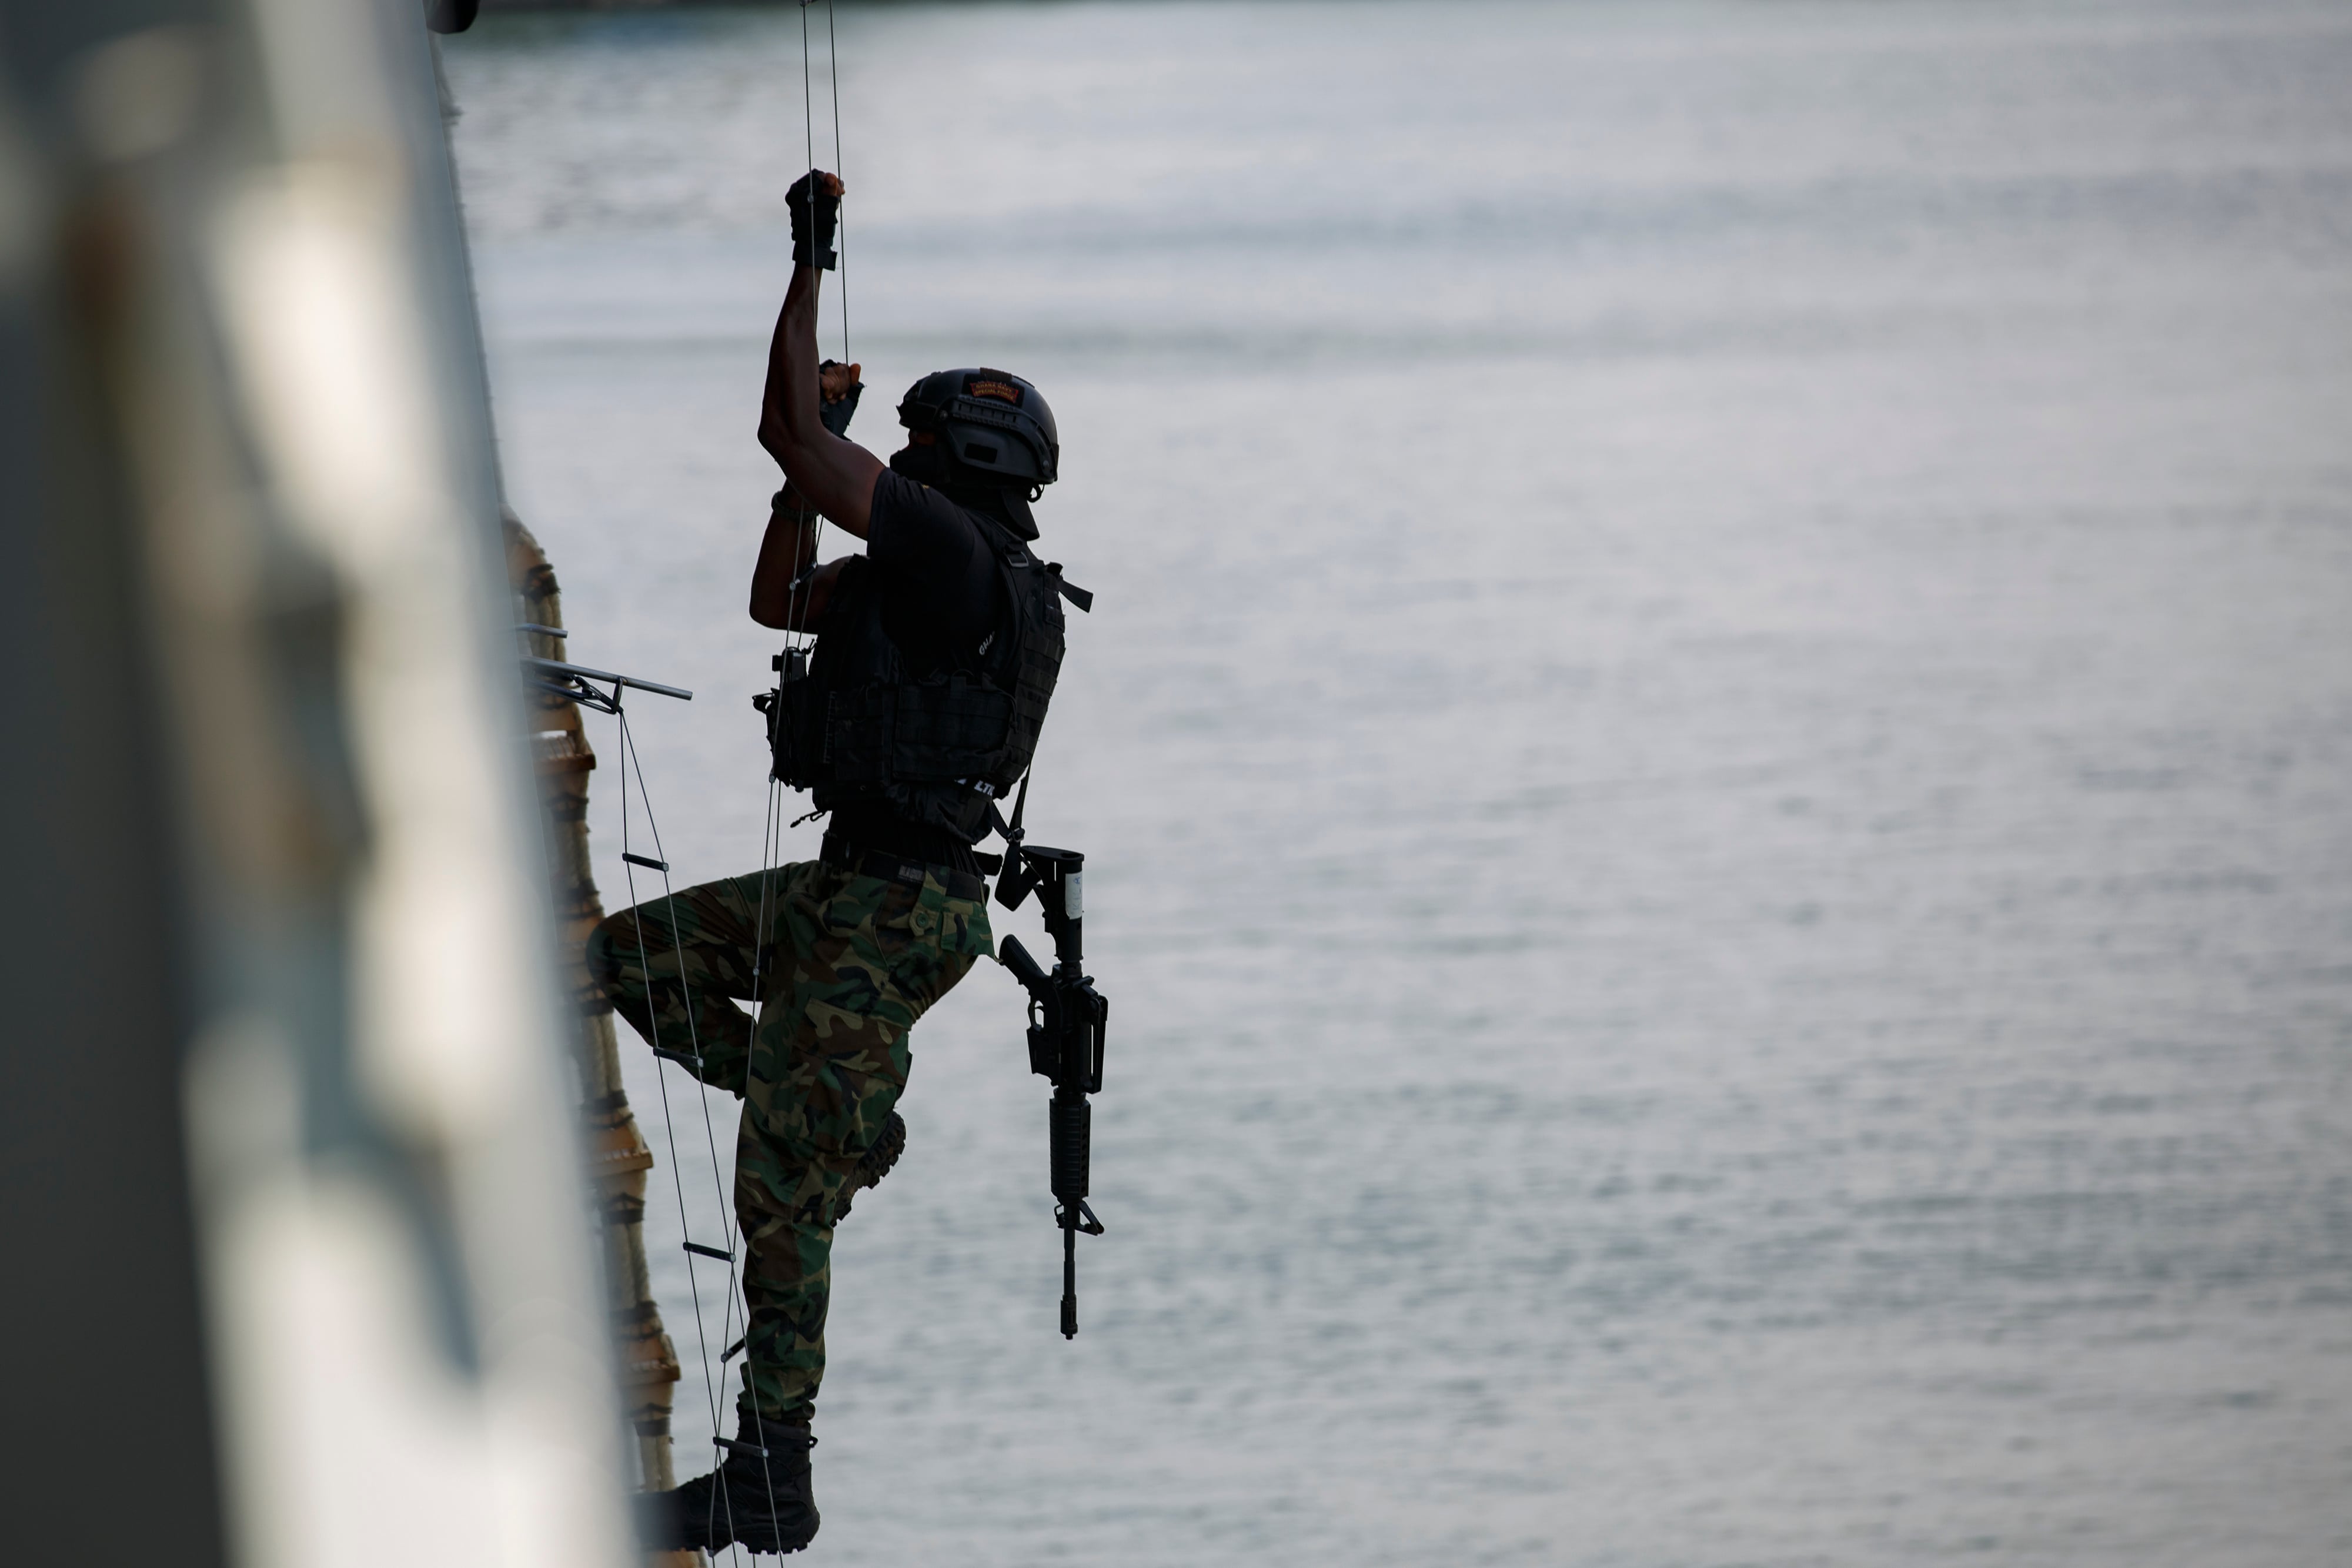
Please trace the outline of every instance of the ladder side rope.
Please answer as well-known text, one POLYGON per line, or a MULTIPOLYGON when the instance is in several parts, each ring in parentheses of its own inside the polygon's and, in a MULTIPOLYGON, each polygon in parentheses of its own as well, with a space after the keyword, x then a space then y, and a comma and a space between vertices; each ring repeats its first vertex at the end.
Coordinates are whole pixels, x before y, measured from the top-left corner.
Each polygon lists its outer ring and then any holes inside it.
MULTIPOLYGON (((700 1051, 668 863, 625 713, 621 710, 616 688, 614 710, 625 766, 622 771, 622 849, 641 969, 651 982, 651 967, 635 879, 635 862, 630 858, 629 779, 634 776, 661 873, 681 998, 688 1019, 688 1056, 699 1063, 700 1051)), ((748 1047, 756 1051, 760 1011, 764 1004, 764 969, 774 873, 782 850, 782 786, 771 776, 764 811, 761 894, 753 935, 752 1012, 748 1021, 748 1047)), ((721 1338, 733 1327, 737 1281, 734 1243, 740 1237, 720 1171, 709 1102, 709 1086, 696 1072, 696 1080, 715 1193, 729 1240, 726 1257, 730 1270, 722 1312, 721 1338)), ((824 523, 823 513, 803 507, 800 520, 811 528, 809 571, 801 574, 787 610, 787 647, 805 650, 813 640, 804 621, 813 601, 813 576, 824 523)), ((656 1072, 682 1235, 690 1235, 673 1113, 668 1093, 656 1010, 648 1009, 656 1072)), ((708 1409, 714 1437, 719 1429, 718 1375, 714 1374, 691 1243, 687 1265, 708 1409)), ((814 170, 813 61, 806 12, 809 0, 802 0, 804 143, 809 169, 814 170)), ((836 37, 833 0, 827 0, 828 47, 836 164, 842 161, 836 37)), ((836 218, 837 267, 842 272, 843 364, 850 362, 845 281, 845 225, 836 218)), ((765 1444, 759 1449, 771 1512, 774 1511, 774 1485, 765 1444)), ((713 1487, 713 1507, 732 1508, 726 1486, 713 1487)), ((757 1383, 747 1377, 755 1417, 759 1416, 757 1383)), ((747 1301, 743 1346, 750 1354, 747 1301)), ((776 696, 781 705, 783 672, 779 669, 776 696)), ((730 1545, 730 1561, 740 1561, 740 1547, 730 1545)))
MULTIPOLYGON (((656 1057, 656 1080, 662 1105, 666 1142, 673 1169, 673 1185, 678 1206, 682 1236, 690 1236, 691 1228, 684 1201, 684 1186, 678 1166, 674 1124, 660 1056, 656 1057)), ((702 1313, 698 1286, 689 1257, 688 1278, 709 1413, 715 1431, 718 1423, 716 1388, 710 1367, 707 1333, 702 1313)), ((650 967, 634 878, 634 862, 625 858, 623 863, 629 893, 632 925, 636 936, 641 971, 649 974, 650 967)), ((629 854, 628 768, 621 768, 623 856, 629 854)), ((657 1009, 648 1007, 650 1042, 656 1052, 660 1051, 657 1009)), ((621 718, 615 706, 625 756, 627 744, 626 720, 621 718)))
MULTIPOLYGON (((710 1085, 696 1073, 696 1092, 703 1108, 703 1143, 710 1153, 710 1186, 719 1207, 719 1221, 727 1231, 727 1292, 719 1308, 719 1342, 728 1344, 736 1322, 736 1243, 741 1236, 726 1184, 719 1176, 719 1145, 710 1119, 710 1085)), ((654 819, 654 805, 645 785, 645 763, 624 724, 625 763, 637 777, 637 800, 645 810, 645 821, 654 836, 654 857, 668 868, 668 856, 661 848, 661 826, 654 819)), ((760 921, 752 929, 752 1000, 760 997, 760 960, 767 950, 767 864, 774 856, 772 846, 762 846, 762 871, 760 874, 760 921)), ((685 941, 677 927, 677 905, 670 902, 670 946, 679 960, 677 984, 687 1002, 687 1030, 695 1046, 690 1055, 701 1061, 701 1042, 694 1034, 694 991, 685 977, 685 941)), ((734 1500, 722 1485, 709 1489, 713 1511, 724 1507, 730 1525, 734 1527, 734 1500)), ((743 1312, 743 1347, 751 1350, 751 1304, 743 1312)), ((760 1018, 751 1019, 751 1050, 760 1044, 760 1018)), ((718 1401, 714 1396, 709 1434, 719 1438, 718 1401)), ((718 1381, 727 1376, 727 1352, 720 1352, 718 1381)), ((696 1295, 696 1333, 701 1333, 700 1299, 696 1295)), ((703 1366, 710 1363, 710 1344, 703 1339, 703 1366)), ((769 1483, 769 1511, 774 1511, 774 1483, 769 1483)), ((663 1091, 663 1114, 668 1114, 668 1091, 663 1091)), ((668 894, 668 870, 663 870, 663 891, 668 894)), ((752 1388, 752 1408, 756 1408, 761 1394, 752 1388)), ((759 1464, 767 1467, 767 1450, 761 1449, 759 1464)), ((730 1561, 740 1561, 734 1547, 730 1547, 730 1561)), ((694 1270, 690 1248, 686 1270, 694 1270)), ((675 1176, 675 1147, 673 1144, 673 1180, 683 1180, 675 1176)), ((769 800, 774 800, 774 789, 769 789, 769 800)), ((774 823, 773 808, 768 821, 774 823)))
MULTIPOLYGON (((834 0, 826 0, 829 68, 834 128, 835 173, 846 181, 841 131, 837 37, 835 33, 834 0)), ((850 363, 848 308, 846 291, 845 193, 841 211, 837 214, 835 246, 838 277, 837 288, 842 320, 843 364, 850 363)))
MULTIPOLYGON (((658 1007, 650 1004, 653 978, 630 852, 629 779, 635 776, 639 800, 654 841, 655 861, 663 866, 664 898, 669 908, 674 959, 689 1031, 689 1056, 700 1061, 692 1013, 692 998, 672 896, 667 865, 625 714, 616 701, 614 710, 624 765, 621 769, 623 864, 629 893, 632 922, 639 951, 640 972, 646 976, 648 995, 647 1016, 668 1150, 683 1237, 688 1240, 688 1271, 708 1409, 714 1435, 720 1429, 716 1377, 713 1371, 687 1209, 674 1122, 658 1031, 658 1007)), ((707 1087, 696 1074, 707 1134, 711 1152, 713 1186, 719 1191, 720 1218, 728 1237, 729 1277, 722 1318, 722 1336, 731 1324, 735 1285, 733 1253, 734 1226, 727 1197, 718 1174, 715 1138, 711 1133, 707 1087)), ((723 1488, 714 1488, 714 1503, 728 1507, 723 1488)))
MULTIPOLYGON (((788 602, 786 648, 806 652, 814 640, 806 633, 805 618, 814 602, 814 576, 817 568, 824 521, 823 514, 805 504, 808 497, 802 494, 798 516, 801 526, 809 530, 809 562, 805 570, 796 570, 793 593, 788 602)), ((815 169, 814 131, 812 49, 807 14, 808 0, 801 0, 799 10, 803 49, 804 154, 807 169, 813 178, 815 169)), ((845 251, 840 248, 840 222, 836 207, 836 268, 845 270, 845 251)), ((808 195, 809 219, 813 229, 818 193, 812 183, 808 195)), ((848 363, 845 292, 844 322, 844 366, 848 363)), ((837 97, 836 93, 836 163, 839 151, 837 97)), ((823 400, 822 373, 820 369, 818 396, 823 400)), ((829 34, 831 23, 831 4, 828 0, 829 34)), ((778 701, 781 706, 781 677, 778 701)))
MULTIPOLYGON (((753 935, 752 1003, 747 1030, 746 1092, 748 1097, 750 1057, 757 1050, 759 1024, 766 1003, 763 967, 769 947, 771 891, 776 862, 781 852, 782 789, 771 772, 764 816, 759 911, 753 935)), ((743 1384, 751 1402, 755 1420, 759 1417, 757 1380, 751 1375, 748 1294, 746 1291, 743 1344, 746 1364, 743 1384)), ((774 1489, 764 1440, 761 1445, 762 1480, 772 1518, 774 1513, 774 1489)), ((783 675, 779 672, 776 702, 780 713, 783 675)), ((714 1495, 725 1496, 724 1484, 713 1488, 714 1495)), ((749 1242, 745 1241, 745 1261, 748 1270, 749 1242)), ((732 1299, 729 1304, 731 1321, 732 1299)))
MULTIPOLYGON (((765 1009, 765 994, 761 985, 761 965, 766 954, 771 889, 774 867, 782 849, 782 787, 771 771, 768 789, 771 806, 764 824, 760 919, 754 934, 753 1009, 749 1027, 752 1047, 756 1049, 760 1013, 765 1009)), ((806 635, 805 618, 814 600, 814 575, 817 567, 824 519, 823 514, 803 507, 799 514, 803 525, 809 528, 810 566, 795 579, 807 581, 806 593, 794 592, 787 607, 787 647, 806 651, 814 639, 806 635)), ((808 169, 814 173, 814 101, 806 0, 800 6, 803 37, 804 146, 808 169)), ((771 1458, 764 1439, 760 1446, 762 1483, 772 1518, 777 1511, 771 1458)), ((747 1296, 745 1323, 746 1389, 750 1394, 754 1419, 761 1419, 757 1382, 750 1374, 749 1307, 747 1296)), ((772 712, 782 716, 784 674, 780 666, 772 712)), ((836 64, 835 103, 836 163, 840 150, 836 64)), ((845 368, 848 362, 847 322, 845 287, 843 313, 845 368)), ((813 183, 808 194, 812 226, 817 194, 813 183)), ((832 41, 832 0, 827 0, 829 52, 832 41)), ((836 267, 845 270, 845 251, 837 251, 836 267)), ((819 400, 824 395, 820 371, 819 400)), ((724 1495, 723 1484, 713 1491, 724 1495)))
MULTIPOLYGON (((803 504, 798 510, 798 522, 809 531, 809 566, 795 574, 795 589, 787 605, 787 649, 804 649, 805 616, 814 600, 814 580, 824 523, 822 513, 803 504)), ((771 808, 763 846, 761 892, 759 922, 754 934, 754 1000, 750 1030, 751 1050, 756 1050, 760 1011, 764 1010, 765 998, 758 977, 767 942, 771 881, 775 860, 781 850, 781 832, 772 830, 777 812, 771 808)), ((803 99, 807 164, 813 177, 808 194, 809 216, 813 228, 818 193, 814 187, 813 104, 810 89, 810 47, 806 9, 808 0, 801 0, 800 17, 803 47, 803 99)), ((759 1408, 757 1381, 750 1373, 749 1310, 748 1294, 745 1308, 745 1389, 749 1394, 755 1420, 765 1419, 759 1408)), ((759 1445, 762 1484, 772 1518, 776 1511, 772 1465, 764 1440, 759 1445)), ((781 721, 784 673, 780 667, 774 711, 781 721)), ((769 796, 771 802, 778 800, 778 784, 770 771, 769 796)), ((823 394, 821 370, 817 392, 821 402, 823 394)), ((724 1484, 713 1488, 715 1493, 725 1494, 724 1484)))
MULTIPOLYGON (((625 759, 636 779, 641 810, 645 812, 655 844, 655 859, 663 864, 664 898, 669 909, 673 953, 680 967, 679 982, 686 1007, 689 1033, 689 1054, 699 1062, 701 1056, 693 1012, 690 985, 686 977, 682 941, 665 852, 642 772, 641 761, 623 717, 625 759)), ((708 1148, 722 1219, 728 1225, 730 1289, 732 1285, 733 1221, 729 1196, 719 1182, 719 1160, 708 1096, 709 1085, 697 1077, 708 1148)), ((721 1329, 731 1327, 732 1298, 730 1294, 721 1329)))
MULTIPOLYGON (((782 837, 775 825, 779 815, 780 789, 772 770, 768 787, 769 808, 764 819, 761 901, 753 944, 753 1011, 748 1026, 750 1049, 756 1051, 759 1017, 766 1005, 761 971, 767 943, 772 876, 782 837)), ((823 515, 804 504, 796 510, 799 524, 809 530, 809 565, 794 573, 794 589, 788 602, 786 642, 788 650, 804 650, 805 615, 814 600, 814 579, 824 524, 823 515)), ((803 49, 803 114, 807 168, 814 172, 810 47, 805 0, 802 0, 800 14, 803 49)), ((750 1375, 749 1306, 747 1298, 745 1318, 746 1392, 750 1395, 754 1420, 762 1419, 756 1380, 750 1375)), ((764 1440, 760 1446, 762 1484, 772 1518, 775 1511, 775 1495, 770 1458, 764 1440)), ((773 712, 782 717, 784 674, 780 659, 773 712)), ((808 198, 812 225, 818 194, 812 182, 808 198)), ((723 1483, 713 1488, 714 1495, 723 1498, 728 1490, 723 1483)), ((824 394, 820 371, 819 399, 824 394)))

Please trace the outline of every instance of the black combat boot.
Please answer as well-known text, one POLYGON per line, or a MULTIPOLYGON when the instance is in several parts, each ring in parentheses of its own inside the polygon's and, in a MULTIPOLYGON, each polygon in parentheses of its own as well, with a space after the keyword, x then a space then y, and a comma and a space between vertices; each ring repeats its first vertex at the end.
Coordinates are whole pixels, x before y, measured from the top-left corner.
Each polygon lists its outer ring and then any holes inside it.
POLYGON ((669 1491, 638 1494, 638 1524, 644 1545, 656 1551, 697 1548, 715 1552, 733 1543, 753 1552, 793 1553, 810 1544, 821 1521, 813 1499, 810 1452, 816 1441, 807 1425, 739 1417, 739 1433, 723 1464, 713 1473, 696 1478, 669 1491))
POLYGON ((856 1191, 874 1186, 891 1170, 906 1147, 907 1126, 897 1112, 890 1112, 882 1131, 861 1157, 849 1180, 845 1183, 836 1202, 835 1223, 847 1216, 856 1191))

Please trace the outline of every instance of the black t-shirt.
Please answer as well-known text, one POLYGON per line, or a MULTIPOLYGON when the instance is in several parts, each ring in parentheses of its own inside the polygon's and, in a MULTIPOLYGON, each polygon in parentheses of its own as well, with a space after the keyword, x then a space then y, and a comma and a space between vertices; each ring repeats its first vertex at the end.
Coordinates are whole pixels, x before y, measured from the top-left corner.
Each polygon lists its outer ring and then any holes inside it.
MULTIPOLYGON (((940 492, 887 469, 878 476, 871 503, 866 552, 884 632, 898 645, 909 674, 921 676, 956 650, 974 646, 1001 621, 1003 597, 992 536, 983 521, 940 492)), ((828 831, 856 847, 898 853, 969 872, 978 870, 971 849, 943 829, 905 821, 886 802, 851 802, 834 810, 828 831)))
POLYGON ((911 673, 919 674, 955 650, 974 645, 997 623, 1003 595, 992 538, 981 518, 937 490, 886 468, 877 482, 870 508, 867 553, 876 578, 884 629, 907 660, 911 673))

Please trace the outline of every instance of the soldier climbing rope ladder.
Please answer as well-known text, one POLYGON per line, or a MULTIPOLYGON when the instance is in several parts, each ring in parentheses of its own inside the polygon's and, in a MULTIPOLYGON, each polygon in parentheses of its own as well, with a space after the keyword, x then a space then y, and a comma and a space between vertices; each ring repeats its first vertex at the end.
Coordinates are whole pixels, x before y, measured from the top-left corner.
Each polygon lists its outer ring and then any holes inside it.
MULTIPOLYGON (((886 1176, 905 1141, 896 1106, 908 1082, 912 1025, 993 947, 983 879, 1002 863, 975 846, 1003 831, 1012 858, 998 895, 1009 907, 1037 888, 1060 960, 1049 977, 1008 938, 1006 956, 1033 995, 1032 1066, 1054 1079, 1053 1185, 1066 1237, 1100 1228, 1086 1207, 1086 1093, 1099 1086, 1103 1002, 1079 970, 1077 855, 1026 846, 996 803, 1026 777, 1064 654, 1062 601, 1087 608, 1091 598, 1034 556, 1032 504, 1058 476, 1059 444, 1052 411, 1029 382, 990 368, 936 371, 911 388, 897 411, 908 441, 886 464, 844 434, 862 390, 857 364, 818 363, 816 325, 822 272, 833 267, 841 181, 814 169, 791 189, 794 270, 772 339, 757 437, 782 471, 751 579, 750 612, 760 624, 815 641, 778 655, 776 686, 762 695, 777 782, 811 792, 814 814, 831 814, 818 858, 698 885, 610 915, 589 936, 589 969, 617 1011, 667 1060, 742 1099, 733 1195, 747 1312, 738 1432, 715 1471, 645 1499, 648 1545, 796 1552, 819 1528, 811 1485, 812 1416, 823 1374, 832 1234, 856 1193, 886 1176), (865 554, 815 561, 824 518, 867 542, 865 554), (748 1033, 737 1000, 757 1009, 748 1033)), ((1075 1333, 1074 1263, 1066 1263, 1063 1330, 1075 1333)))

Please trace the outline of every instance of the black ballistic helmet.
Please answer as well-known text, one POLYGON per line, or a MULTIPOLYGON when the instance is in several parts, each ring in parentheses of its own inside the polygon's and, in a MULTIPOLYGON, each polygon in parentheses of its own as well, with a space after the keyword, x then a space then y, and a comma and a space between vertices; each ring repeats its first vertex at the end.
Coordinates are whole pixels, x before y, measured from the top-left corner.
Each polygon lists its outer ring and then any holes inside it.
POLYGON ((952 463, 983 481, 992 478, 1009 487, 1048 485, 1057 478, 1058 438, 1053 413, 1038 391, 1023 378, 992 369, 972 368, 932 372, 910 387, 898 410, 900 423, 910 430, 933 434, 952 463))

